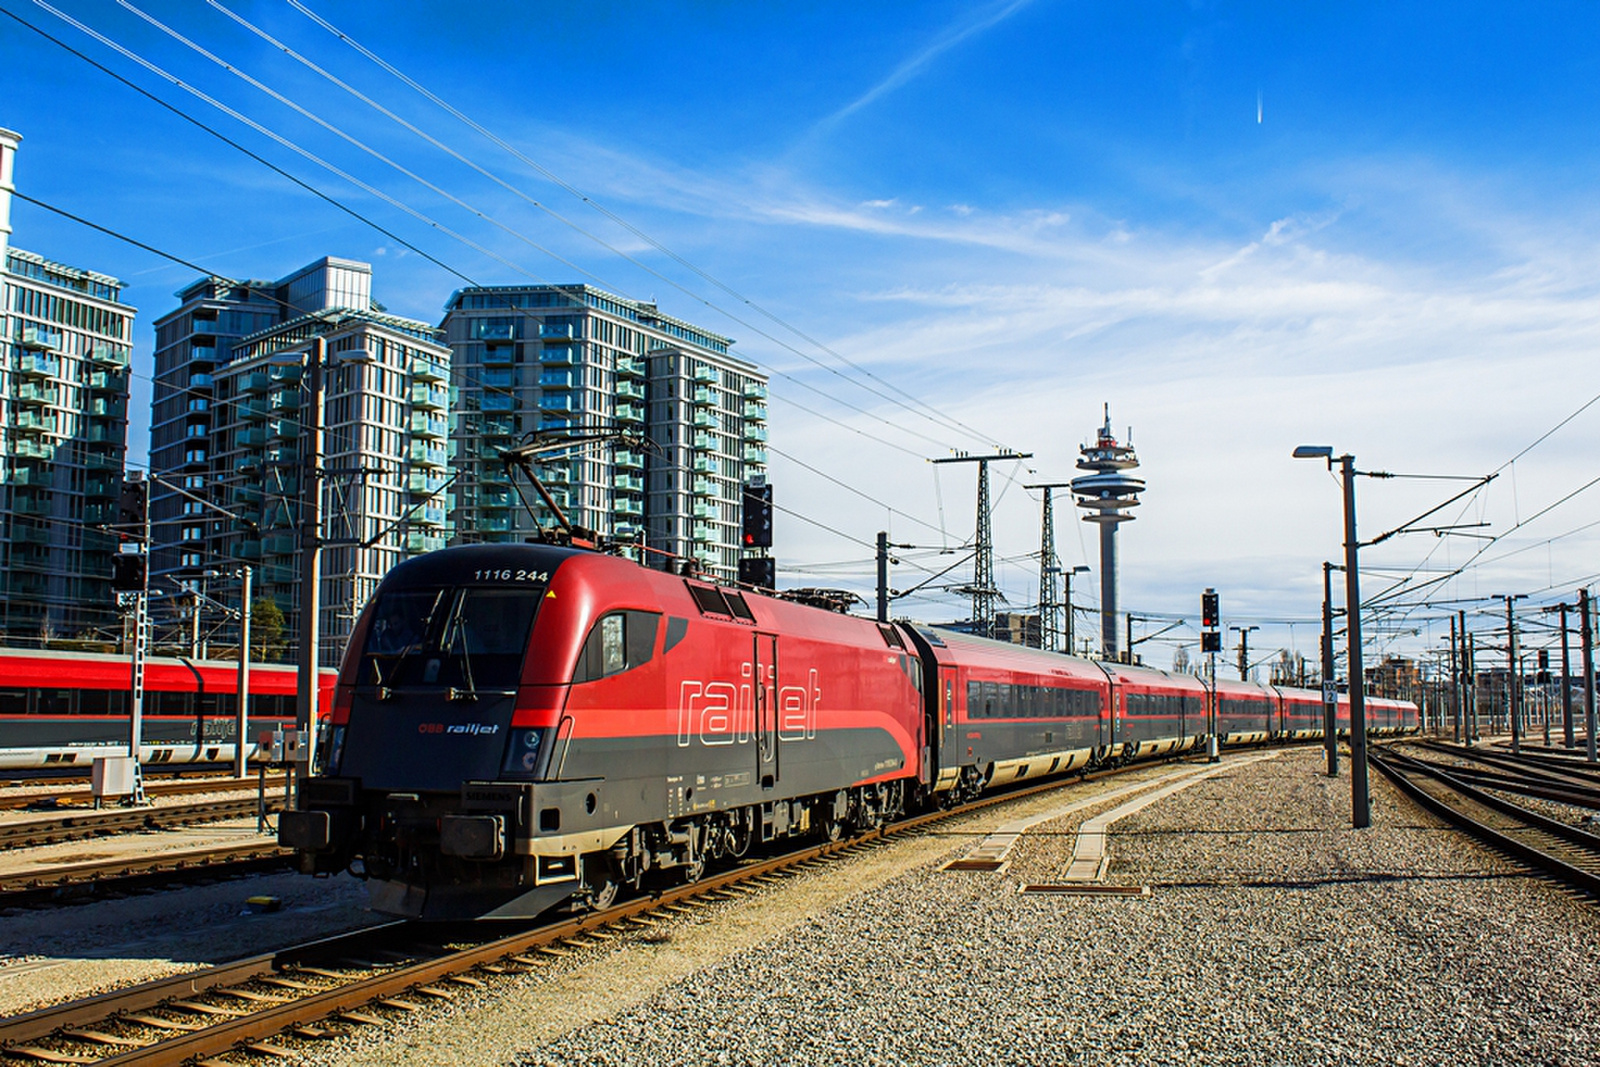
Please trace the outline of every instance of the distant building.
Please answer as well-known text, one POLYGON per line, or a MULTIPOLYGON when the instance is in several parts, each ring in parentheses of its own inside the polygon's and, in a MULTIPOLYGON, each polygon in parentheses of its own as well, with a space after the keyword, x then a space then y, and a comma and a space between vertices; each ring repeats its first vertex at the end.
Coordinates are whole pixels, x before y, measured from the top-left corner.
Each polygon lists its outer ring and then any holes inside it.
POLYGON ((1014 644, 1034 648, 1040 648, 1042 635, 1040 617, 1037 613, 1031 614, 1000 612, 995 615, 994 638, 1014 644))
POLYGON ((506 474, 499 450, 527 441, 541 430, 629 431, 643 434, 659 452, 606 443, 542 463, 540 476, 571 523, 635 545, 632 554, 655 567, 686 556, 722 578, 735 578, 740 550, 741 486, 765 479, 767 378, 755 367, 729 354, 730 339, 660 313, 654 304, 629 300, 583 285, 465 288, 451 296, 442 325, 451 348, 457 419, 452 441, 456 482, 454 524, 457 541, 523 541, 552 519, 541 502, 530 515, 506 474))
POLYGON ((0 632, 9 643, 32 643, 94 632, 99 638, 118 634, 121 622, 109 583, 116 537, 111 531, 125 456, 131 342, 135 309, 120 302, 121 282, 104 274, 59 264, 9 245, 14 166, 21 135, 0 128, 0 416, 0 471, 4 511, 0 515, 0 632))
POLYGON ((449 429, 449 353, 430 324, 378 312, 370 297, 371 267, 364 263, 327 257, 277 282, 202 279, 178 293, 184 304, 157 322, 156 415, 152 430, 152 468, 162 479, 152 491, 158 571, 192 587, 208 572, 233 571, 243 562, 257 568, 256 594, 273 598, 285 614, 288 633, 297 632, 299 604, 299 537, 306 362, 313 337, 324 337, 323 549, 320 634, 323 664, 336 666, 358 612, 384 573, 406 556, 443 547, 448 537, 446 497, 449 429))
POLYGON ((1367 684, 1371 691, 1380 696, 1398 699, 1409 699, 1420 688, 1421 678, 1417 663, 1413 660, 1395 656, 1389 656, 1376 666, 1366 671, 1367 684))

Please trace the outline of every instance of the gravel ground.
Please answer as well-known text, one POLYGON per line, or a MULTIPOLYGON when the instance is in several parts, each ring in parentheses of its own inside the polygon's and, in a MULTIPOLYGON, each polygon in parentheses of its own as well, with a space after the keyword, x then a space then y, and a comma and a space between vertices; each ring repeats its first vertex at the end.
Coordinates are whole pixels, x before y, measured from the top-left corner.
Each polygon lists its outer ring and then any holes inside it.
MULTIPOLYGON (((0 909, 0 1017, 262 952, 380 921, 366 909, 365 888, 352 878, 313 879, 295 873, 255 875, 64 906, 0 909), (280 912, 256 915, 244 902, 255 895, 275 896, 281 900, 280 912)), ((125 848, 142 837, 146 848, 156 847, 161 834, 138 834, 116 838, 125 848)))
POLYGON ((1374 775, 1372 829, 1349 830, 1349 780, 1322 777, 1320 750, 1303 750, 1223 772, 1130 817, 1112 828, 1110 882, 1151 886, 1151 897, 1130 899, 1021 896, 1018 883, 1058 875, 1072 844, 1066 829, 1095 811, 1041 825, 1016 846, 1011 869, 998 874, 939 871, 993 824, 1062 805, 1061 796, 967 821, 958 831, 879 849, 738 903, 724 905, 489 987, 394 1025, 367 1028, 324 1046, 298 1046, 307 1064, 872 1064, 1600 1064, 1600 1023, 1591 986, 1600 968, 1600 915, 1591 904, 1525 874, 1410 807, 1374 775))

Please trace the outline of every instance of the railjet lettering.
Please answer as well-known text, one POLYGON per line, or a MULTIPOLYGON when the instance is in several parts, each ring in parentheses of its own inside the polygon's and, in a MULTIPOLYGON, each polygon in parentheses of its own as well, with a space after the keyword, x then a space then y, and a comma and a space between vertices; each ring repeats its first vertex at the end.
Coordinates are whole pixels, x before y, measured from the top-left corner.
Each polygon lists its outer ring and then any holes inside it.
MULTIPOLYGON (((677 740, 678 747, 688 747, 697 739, 702 745, 717 746, 749 743, 758 731, 755 666, 747 662, 741 665, 741 682, 685 680, 680 683, 677 740)), ((777 687, 772 666, 761 667, 761 707, 767 730, 775 720, 780 741, 795 742, 814 739, 821 694, 818 670, 808 670, 807 685, 777 687)))
POLYGON ((469 723, 447 724, 435 722, 420 723, 418 729, 420 734, 475 735, 482 735, 487 736, 496 734, 500 728, 498 724, 476 723, 469 723))

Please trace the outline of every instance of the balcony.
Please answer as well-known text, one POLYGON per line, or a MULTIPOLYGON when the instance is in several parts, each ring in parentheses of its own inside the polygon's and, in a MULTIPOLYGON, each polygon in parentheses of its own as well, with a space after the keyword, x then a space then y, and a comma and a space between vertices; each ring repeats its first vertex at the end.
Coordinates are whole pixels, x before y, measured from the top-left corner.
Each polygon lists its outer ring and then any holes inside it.
POLYGON ((570 413, 581 409, 581 400, 570 393, 564 392, 545 393, 540 396, 540 408, 544 411, 558 413, 570 413))
POLYGON ((446 477, 431 472, 417 471, 412 471, 409 475, 407 487, 410 494, 426 497, 432 496, 443 489, 447 481, 446 477))
POLYGON ((19 385, 16 391, 16 398, 19 403, 30 405, 39 405, 60 406, 60 391, 53 384, 28 381, 19 385))
POLYGON ((108 525, 114 523, 117 517, 117 508, 113 505, 97 504, 85 506, 83 514, 85 524, 93 526, 108 525))
POLYGON ((700 474, 709 474, 716 475, 721 473, 719 461, 715 457, 705 456, 697 456, 694 460, 692 466, 693 471, 700 474))
POLYGON ((691 398, 693 404, 697 406, 711 406, 717 402, 717 391, 707 386, 698 386, 693 391, 691 398))
POLYGON ((264 539, 262 547, 266 554, 277 556, 285 556, 294 554, 298 546, 298 535, 291 533, 279 533, 270 535, 264 539))
POLYGON ((269 464, 296 465, 301 461, 297 448, 281 446, 267 450, 266 459, 269 464))
POLYGON ((502 393, 485 393, 481 399, 481 407, 483 411, 502 412, 517 410, 516 396, 502 393))
POLYGON ((51 514, 51 496, 47 493, 26 492, 14 494, 11 510, 16 514, 28 516, 46 516, 51 514))
POLYGON ((476 524, 479 530, 490 532, 509 532, 512 528, 512 522, 508 516, 482 516, 476 524))
POLYGON ((719 375, 716 369, 708 366, 701 366, 696 368, 692 376, 694 382, 708 384, 715 384, 719 383, 719 375))
POLYGON ((269 373, 271 383, 275 385, 292 386, 298 386, 302 379, 302 366, 298 363, 288 363, 274 366, 269 373))
POLYGON ((478 472, 478 479, 480 485, 504 485, 510 482, 510 476, 503 466, 496 463, 484 463, 478 472))
POLYGON ((228 552, 229 556, 236 559, 259 562, 262 557, 262 546, 260 540, 245 540, 230 545, 228 552))
MULTIPOLYGON (((117 497, 118 493, 116 482, 106 478, 95 477, 86 479, 84 492, 86 497, 90 499, 117 497)), ((28 469, 26 468, 19 468, 18 473, 28 469)))
POLYGON ((28 544, 48 545, 52 543, 52 535, 48 530, 20 524, 13 524, 11 531, 12 541, 28 544))
POLYGON ((641 476, 635 475, 618 474, 614 476, 613 485, 616 490, 625 492, 642 493, 644 489, 644 480, 641 476))
POLYGON ((581 383, 573 369, 558 367, 546 368, 541 374, 539 383, 542 388, 548 390, 568 390, 578 387, 581 383))
POLYGON ((44 414, 34 411, 23 410, 17 413, 15 420, 15 428, 20 432, 32 434, 43 433, 54 434, 58 432, 58 423, 56 417, 52 414, 44 414))
POLYGON ((48 487, 53 485, 53 479, 51 471, 47 468, 24 466, 19 466, 12 469, 9 473, 8 481, 14 486, 25 487, 48 487))
POLYGON ((129 351, 123 346, 114 345, 103 342, 93 342, 88 352, 88 359, 93 363, 105 366, 126 367, 129 363, 129 351))
POLYGON ((411 531, 406 534, 405 548, 408 553, 419 554, 437 551, 445 547, 445 537, 438 534, 411 531))
POLYGON ((699 542, 712 542, 715 538, 715 528, 708 524, 697 522, 693 524, 691 534, 693 540, 699 542))
POLYGON ((269 405, 265 398, 258 396, 245 396, 235 406, 237 413, 242 420, 250 422, 264 422, 271 413, 269 405))
POLYGON ((692 425, 699 429, 713 429, 719 426, 719 420, 713 411, 701 410, 695 410, 692 420, 692 425))
POLYGON ((483 492, 477 502, 477 508, 491 510, 503 510, 517 506, 517 502, 508 494, 503 491, 483 492))
POLYGON ((481 433, 485 436, 513 436, 517 434, 517 427, 515 418, 500 417, 484 418, 482 424, 481 433))
POLYGON ((247 504, 255 504, 259 505, 263 498, 263 491, 261 487, 256 485, 244 485, 235 487, 232 492, 233 499, 236 503, 247 504))
POLYGON ((617 515, 642 516, 643 512, 643 503, 637 499, 631 498, 621 498, 616 500, 613 510, 617 515))
MULTIPOLYGON (((84 379, 84 384, 89 390, 97 392, 120 392, 126 387, 126 377, 119 372, 100 370, 88 372, 84 379)), ((201 384, 209 386, 210 382, 209 376, 201 375, 191 375, 189 382, 189 388, 196 388, 201 384), (196 383, 195 378, 205 378, 205 383, 196 383)))
POLYGON ((618 374, 636 377, 643 377, 646 373, 644 361, 640 357, 630 356, 618 357, 616 368, 618 374))
POLYGON ((627 470, 643 470, 644 460, 642 454, 626 450, 618 450, 614 455, 614 463, 617 468, 627 470))
POLYGON ((636 382, 623 380, 617 383, 615 393, 622 398, 643 401, 646 395, 646 391, 643 384, 636 382))
POLYGON ((89 401, 86 410, 88 416, 96 418, 126 418, 126 403, 120 398, 94 398, 89 401))
POLYGON ((60 350, 63 335, 59 329, 47 326, 24 323, 17 343, 23 348, 41 351, 60 350))
POLYGON ((61 369, 60 359, 52 355, 46 355, 36 352, 25 352, 19 356, 17 363, 17 374, 24 377, 59 377, 61 369))
POLYGON ((298 421, 294 420, 283 419, 267 423, 267 431, 270 438, 277 441, 290 440, 296 440, 299 436, 301 427, 298 421))
POLYGON ((752 440, 764 442, 768 440, 768 434, 767 429, 763 426, 755 424, 748 424, 744 427, 743 436, 746 440, 752 440))
POLYGON ((748 381, 744 383, 742 391, 743 396, 748 399, 754 399, 765 400, 768 395, 768 389, 766 385, 762 383, 753 381, 748 381))
POLYGON ((616 405, 616 419, 625 422, 643 422, 645 414, 643 406, 637 404, 626 403, 616 405))
POLYGON ((716 493, 716 483, 709 479, 701 477, 695 477, 692 483, 692 493, 697 496, 714 496, 716 493))
POLYGON ((767 449, 757 445, 745 445, 743 451, 744 460, 748 463, 765 465, 768 461, 767 449))
POLYGON ((257 426, 247 428, 236 433, 235 438, 235 447, 242 449, 260 449, 266 444, 267 437, 266 430, 262 427, 257 426))
POLYGON ((264 371, 253 371, 239 377, 237 388, 241 394, 256 394, 268 392, 272 383, 269 374, 264 371))
POLYGON ((58 446, 52 443, 42 442, 26 439, 19 439, 12 442, 12 454, 19 458, 49 460, 53 460, 58 446))
POLYGON ((767 417, 767 409, 764 403, 748 401, 743 405, 743 412, 744 416, 747 420, 758 421, 765 421, 767 417))
POLYGON ((503 320, 498 321, 486 320, 477 320, 472 323, 472 338, 492 342, 502 342, 515 340, 516 335, 516 326, 515 322, 503 320))
POLYGON ((431 360, 414 358, 411 362, 409 369, 414 380, 426 383, 431 382, 435 383, 448 381, 450 371, 442 364, 431 360))
POLYGON ((412 407, 427 410, 442 410, 448 407, 449 401, 449 391, 445 388, 417 382, 412 384, 411 395, 412 407))
POLYGON ((555 345, 545 347, 540 354, 540 363, 546 366, 557 365, 574 365, 581 362, 580 351, 577 346, 569 345, 555 345))
POLYGON ((515 363, 515 346, 511 344, 487 345, 484 351, 483 361, 484 365, 509 365, 515 363))
POLYGON ((539 336, 543 339, 575 339, 581 337, 581 331, 578 323, 568 322, 551 322, 547 321, 540 324, 539 336))
POLYGON ((418 440, 413 440, 408 454, 411 462, 427 466, 444 467, 448 461, 448 452, 445 447, 418 440))
POLYGON ((270 403, 274 410, 285 413, 297 413, 301 405, 301 391, 297 389, 281 389, 271 394, 270 403))
POLYGON ((91 444, 125 444, 125 427, 114 425, 92 424, 87 429, 83 438, 91 444))
POLYGON ((694 433, 692 441, 694 449, 706 450, 715 449, 717 445, 715 436, 707 432, 702 431, 694 433))
POLYGON ((696 502, 693 506, 692 513, 695 518, 709 520, 719 520, 721 516, 721 509, 716 503, 706 502, 696 502))
POLYGON ((564 466, 552 466, 541 472, 540 479, 548 485, 570 485, 573 479, 570 469, 564 466))
POLYGON ((508 367, 504 368, 489 368, 482 371, 479 378, 480 383, 484 388, 502 389, 513 388, 517 383, 515 368, 508 367))
POLYGON ((410 420, 410 431, 415 436, 429 438, 442 439, 448 436, 448 420, 444 417, 435 413, 418 411, 413 413, 410 420))
POLYGON ((438 501, 424 505, 411 513, 412 517, 411 521, 431 526, 443 526, 446 521, 446 506, 438 501))

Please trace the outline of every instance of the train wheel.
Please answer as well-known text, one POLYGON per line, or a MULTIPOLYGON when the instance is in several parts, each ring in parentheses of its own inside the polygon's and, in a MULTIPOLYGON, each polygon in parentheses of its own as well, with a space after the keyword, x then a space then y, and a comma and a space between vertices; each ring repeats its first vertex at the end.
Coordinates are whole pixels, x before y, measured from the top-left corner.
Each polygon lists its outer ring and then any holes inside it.
POLYGON ((583 858, 584 884, 588 892, 589 906, 591 910, 602 911, 612 907, 615 903, 620 891, 620 884, 613 876, 611 864, 608 856, 598 855, 583 858))

